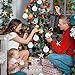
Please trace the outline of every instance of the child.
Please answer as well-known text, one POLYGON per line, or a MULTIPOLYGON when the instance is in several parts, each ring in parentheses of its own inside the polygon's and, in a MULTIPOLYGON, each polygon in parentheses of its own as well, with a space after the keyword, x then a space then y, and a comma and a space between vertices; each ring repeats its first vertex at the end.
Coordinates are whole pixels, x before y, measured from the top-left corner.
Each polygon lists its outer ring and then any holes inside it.
POLYGON ((21 58, 20 60, 19 51, 17 49, 13 48, 9 50, 7 56, 8 54, 8 73, 11 75, 27 75, 27 74, 21 71, 21 70, 25 64, 23 60, 21 58))

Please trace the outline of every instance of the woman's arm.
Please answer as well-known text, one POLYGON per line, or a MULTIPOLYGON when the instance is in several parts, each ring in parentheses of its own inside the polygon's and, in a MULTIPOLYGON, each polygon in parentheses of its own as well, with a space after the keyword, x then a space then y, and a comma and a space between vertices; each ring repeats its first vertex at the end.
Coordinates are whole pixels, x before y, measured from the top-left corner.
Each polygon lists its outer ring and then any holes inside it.
POLYGON ((31 41, 33 36, 37 31, 38 33, 38 29, 36 28, 34 28, 30 34, 27 39, 22 38, 17 35, 16 37, 11 40, 13 40, 20 43, 24 44, 28 44, 30 40, 31 41))

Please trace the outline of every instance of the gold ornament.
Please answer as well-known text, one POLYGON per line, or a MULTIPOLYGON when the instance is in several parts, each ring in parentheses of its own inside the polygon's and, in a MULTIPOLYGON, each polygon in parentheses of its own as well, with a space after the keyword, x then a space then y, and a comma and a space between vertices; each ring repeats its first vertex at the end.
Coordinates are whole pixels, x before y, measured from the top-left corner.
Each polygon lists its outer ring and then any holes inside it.
POLYGON ((44 32, 43 29, 39 29, 39 33, 42 34, 44 32))
POLYGON ((28 17, 28 19, 33 19, 33 14, 30 13, 28 17))
POLYGON ((39 28, 39 25, 36 25, 35 28, 39 28))
POLYGON ((25 12, 28 13, 28 9, 25 9, 25 12))
POLYGON ((32 59, 31 55, 28 60, 31 61, 32 59))

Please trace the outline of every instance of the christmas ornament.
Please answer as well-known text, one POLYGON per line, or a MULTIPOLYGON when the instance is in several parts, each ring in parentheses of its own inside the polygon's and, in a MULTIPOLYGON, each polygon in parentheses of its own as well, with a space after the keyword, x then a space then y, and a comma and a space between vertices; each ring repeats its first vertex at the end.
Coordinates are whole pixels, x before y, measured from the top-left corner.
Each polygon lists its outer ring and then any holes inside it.
POLYGON ((38 4, 42 4, 42 0, 38 0, 37 3, 38 4))
POLYGON ((53 34, 51 31, 51 33, 47 32, 45 35, 46 38, 50 38, 53 34))
POLYGON ((39 12, 43 13, 47 11, 45 9, 40 9, 42 10, 39 12))
POLYGON ((37 8, 35 4, 32 8, 33 11, 37 11, 37 8))
POLYGON ((43 49, 43 50, 46 54, 49 50, 48 46, 45 46, 43 49))
POLYGON ((71 31, 70 36, 74 38, 75 40, 75 26, 73 26, 70 31, 71 31))
POLYGON ((39 29, 39 33, 42 34, 44 32, 43 29, 39 29))
POLYGON ((33 43, 31 42, 28 43, 28 48, 33 48, 33 43))
POLYGON ((39 58, 43 58, 44 54, 40 53, 42 54, 38 54, 39 58))
POLYGON ((25 12, 28 13, 28 9, 26 7, 25 12))
POLYGON ((7 12, 5 11, 3 11, 2 14, 2 16, 7 16, 7 12))
POLYGON ((28 14, 26 13, 24 13, 22 17, 25 19, 29 18, 28 17, 28 14))
POLYGON ((38 22, 38 18, 33 18, 35 19, 31 22, 34 24, 37 24, 38 22))
POLYGON ((5 0, 4 3, 4 5, 8 5, 8 1, 5 0))
POLYGON ((33 14, 30 13, 28 17, 28 19, 32 19, 33 18, 33 14))
POLYGON ((34 26, 37 28, 39 28, 39 25, 34 26))
POLYGON ((31 55, 28 59, 28 61, 31 61, 32 59, 31 55))
POLYGON ((35 34, 33 37, 33 39, 34 41, 38 41, 39 40, 39 36, 35 34))

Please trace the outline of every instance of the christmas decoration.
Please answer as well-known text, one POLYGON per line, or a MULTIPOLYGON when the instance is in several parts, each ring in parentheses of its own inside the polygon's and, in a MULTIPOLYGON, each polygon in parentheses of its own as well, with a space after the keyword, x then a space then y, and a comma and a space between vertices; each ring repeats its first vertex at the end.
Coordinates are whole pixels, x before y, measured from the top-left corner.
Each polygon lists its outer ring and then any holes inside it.
POLYGON ((75 40, 75 26, 73 26, 70 31, 71 31, 70 36, 74 38, 75 40))
POLYGON ((44 54, 40 53, 42 54, 38 54, 39 58, 43 58, 44 56, 44 54))
POLYGON ((43 50, 46 54, 49 50, 48 46, 45 46, 43 49, 43 50))
POLYGON ((42 0, 38 0, 37 2, 38 4, 42 4, 42 0))
POLYGON ((24 13, 22 17, 25 19, 29 18, 28 17, 27 13, 24 13))
POLYGON ((31 42, 29 42, 28 47, 28 48, 32 48, 33 47, 33 43, 31 42))
POLYGON ((47 32, 45 35, 46 38, 50 38, 52 34, 52 33, 47 32))
POLYGON ((32 59, 31 55, 28 59, 28 61, 31 61, 32 59))
POLYGON ((39 36, 38 35, 34 35, 33 39, 34 41, 38 41, 39 40, 39 36))
POLYGON ((37 11, 37 7, 35 6, 33 6, 32 9, 33 11, 37 11))
POLYGON ((50 34, 48 36, 50 35, 51 37, 52 33, 51 34, 49 28, 50 30, 50 25, 49 27, 50 23, 50 4, 48 0, 30 0, 29 4, 26 6, 25 7, 24 12, 22 18, 23 16, 23 19, 27 21, 27 23, 31 28, 32 29, 36 27, 36 29, 37 27, 39 32, 34 35, 32 41, 32 43, 35 45, 32 47, 30 46, 33 44, 29 45, 28 43, 28 46, 29 50, 32 51, 31 54, 31 56, 35 56, 38 57, 38 54, 42 53, 43 55, 44 53, 43 57, 45 54, 45 57, 48 53, 49 49, 47 47, 45 50, 45 46, 49 45, 48 44, 45 39, 45 35, 48 31, 50 34), (33 49, 31 50, 30 50, 31 47, 33 49))
POLYGON ((6 25, 7 25, 10 20, 11 16, 10 14, 12 14, 12 7, 11 6, 12 0, 0 0, 0 3, 2 3, 2 9, 1 7, 2 12, 0 14, 2 22, 1 24, 0 22, 0 24, 2 27, 6 25))
POLYGON ((39 33, 42 34, 44 32, 43 29, 39 29, 39 33))

